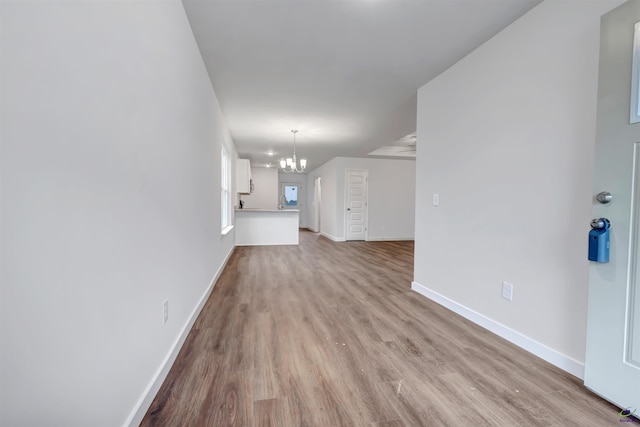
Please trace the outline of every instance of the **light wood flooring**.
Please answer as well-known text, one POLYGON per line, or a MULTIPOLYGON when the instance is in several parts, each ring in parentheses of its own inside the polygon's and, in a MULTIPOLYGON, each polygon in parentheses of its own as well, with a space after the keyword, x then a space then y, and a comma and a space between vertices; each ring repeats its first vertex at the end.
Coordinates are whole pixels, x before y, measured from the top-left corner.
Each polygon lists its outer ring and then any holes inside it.
POLYGON ((409 290, 413 272, 413 242, 358 242, 336 243, 313 233, 301 231, 299 246, 237 247, 141 425, 145 426, 493 426, 620 426, 619 410, 585 389, 581 381, 409 290))

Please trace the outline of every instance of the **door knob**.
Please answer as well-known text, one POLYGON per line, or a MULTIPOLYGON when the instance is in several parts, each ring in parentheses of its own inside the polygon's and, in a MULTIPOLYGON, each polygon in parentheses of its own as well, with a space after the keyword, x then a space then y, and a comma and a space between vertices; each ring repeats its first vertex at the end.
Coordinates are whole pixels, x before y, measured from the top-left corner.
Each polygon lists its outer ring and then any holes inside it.
POLYGON ((605 218, 594 218, 596 219, 592 219, 590 225, 592 229, 609 229, 611 226, 609 219, 605 218))
POLYGON ((596 195, 596 199, 599 203, 603 204, 607 204, 611 202, 613 198, 612 194, 611 193, 607 191, 602 191, 604 192, 601 192, 596 195))

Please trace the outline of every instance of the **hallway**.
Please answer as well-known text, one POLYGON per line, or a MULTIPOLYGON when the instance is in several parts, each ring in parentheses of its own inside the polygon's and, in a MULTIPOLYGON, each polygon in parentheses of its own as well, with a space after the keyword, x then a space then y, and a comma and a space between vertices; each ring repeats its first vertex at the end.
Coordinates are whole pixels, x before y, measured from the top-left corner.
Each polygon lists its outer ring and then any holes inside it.
POLYGON ((237 247, 186 341, 172 369, 141 425, 146 426, 441 426, 456 425, 491 426, 594 426, 619 425, 618 409, 584 389, 581 381, 409 290, 413 271, 413 242, 359 242, 335 243, 314 233, 300 231, 300 246, 256 247, 237 247))

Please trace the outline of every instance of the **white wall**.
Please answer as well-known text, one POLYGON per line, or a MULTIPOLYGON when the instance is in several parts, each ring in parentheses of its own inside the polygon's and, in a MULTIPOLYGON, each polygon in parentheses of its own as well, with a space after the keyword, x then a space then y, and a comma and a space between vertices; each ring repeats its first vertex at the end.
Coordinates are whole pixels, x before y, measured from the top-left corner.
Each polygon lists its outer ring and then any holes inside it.
POLYGON ((315 218, 315 207, 313 200, 315 177, 321 177, 322 198, 321 202, 320 211, 321 220, 320 233, 333 240, 344 240, 344 236, 343 232, 338 230, 336 224, 337 185, 337 166, 338 160, 335 158, 307 174, 307 204, 310 208, 307 213, 307 224, 314 224, 315 218))
MULTIPOLYGON (((368 240, 414 239, 415 209, 415 174, 416 162, 412 160, 400 160, 338 157, 308 174, 307 183, 307 193, 308 205, 312 207, 315 176, 322 176, 322 195, 323 213, 326 206, 327 212, 322 217, 321 231, 325 232, 336 240, 345 240, 345 174, 347 169, 368 170, 368 240)), ((315 212, 311 208, 308 213, 308 223, 313 224, 315 212)))
POLYGON ((123 426, 144 395, 233 246, 234 233, 220 237, 220 145, 224 140, 236 153, 180 1, 153 2, 2 2, 1 40, 2 46, 2 178, 1 425, 123 426), (162 325, 162 304, 169 300, 169 322, 162 325))
POLYGON ((239 195, 244 202, 244 208, 273 209, 277 209, 278 203, 278 173, 277 169, 271 168, 251 168, 252 180, 254 187, 252 195, 239 195))
MULTIPOLYGON (((307 187, 307 175, 294 173, 289 174, 283 173, 278 173, 278 191, 279 197, 282 193, 282 186, 286 183, 298 184, 298 206, 300 222, 300 227, 303 228, 308 227, 307 216, 307 203, 309 203, 307 195, 308 190, 307 187)), ((313 201, 313 194, 311 194, 311 201, 313 201)), ((312 207, 312 203, 308 205, 312 207)))
POLYGON ((547 0, 468 56, 419 90, 417 126, 418 138, 415 273, 415 283, 514 331, 565 363, 578 376, 584 360, 588 268, 586 243, 590 217, 599 42, 599 17, 622 1, 589 1, 579 2, 547 0), (514 296, 511 302, 501 298, 502 281, 514 283, 514 296), (432 207, 433 193, 440 193, 440 207, 432 207))

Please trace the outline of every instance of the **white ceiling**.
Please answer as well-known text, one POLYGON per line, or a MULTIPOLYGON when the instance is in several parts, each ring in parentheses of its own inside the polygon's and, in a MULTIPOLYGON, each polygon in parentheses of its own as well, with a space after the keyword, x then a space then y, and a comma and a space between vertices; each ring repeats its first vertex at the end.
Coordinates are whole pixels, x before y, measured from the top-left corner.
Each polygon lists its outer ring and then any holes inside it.
POLYGON ((250 158, 253 166, 262 166, 271 161, 275 166, 281 157, 291 156, 293 141, 291 129, 299 129, 296 139, 298 158, 307 158, 309 171, 336 156, 363 156, 383 146, 391 146, 402 137, 416 131, 416 90, 462 58, 529 10, 542 0, 197 0, 182 0, 231 133, 241 158, 250 158), (266 153, 270 151, 276 152, 271 159, 266 153))

